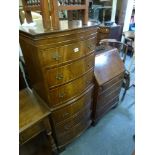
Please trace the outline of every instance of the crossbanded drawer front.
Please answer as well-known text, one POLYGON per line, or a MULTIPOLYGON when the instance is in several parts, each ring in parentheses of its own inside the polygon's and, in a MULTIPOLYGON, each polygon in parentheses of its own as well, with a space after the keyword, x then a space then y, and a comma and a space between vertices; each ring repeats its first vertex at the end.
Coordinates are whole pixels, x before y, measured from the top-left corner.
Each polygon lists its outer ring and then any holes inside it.
POLYGON ((96 110, 96 116, 99 117, 105 113, 109 110, 111 109, 111 107, 119 102, 119 96, 115 96, 117 97, 113 98, 103 106, 99 106, 96 110))
POLYGON ((55 45, 60 46, 62 45, 60 44, 66 44, 70 41, 71 42, 77 42, 82 40, 86 40, 89 37, 93 35, 96 35, 97 31, 97 28, 89 28, 91 29, 86 28, 88 29, 83 31, 81 28, 81 30, 77 29, 79 30, 75 30, 68 32, 69 31, 64 32, 64 31, 59 33, 59 35, 57 32, 56 36, 53 32, 52 36, 50 33, 50 36, 45 38, 46 39, 40 39, 36 41, 39 46, 40 44, 39 48, 42 49, 44 49, 48 47, 48 48, 55 45))
POLYGON ((79 113, 77 113, 73 116, 67 119, 60 123, 55 126, 55 130, 56 134, 61 135, 62 135, 71 130, 73 130, 71 129, 75 127, 73 126, 75 126, 80 122, 82 122, 80 121, 84 119, 87 120, 92 118, 90 118, 91 116, 91 111, 90 106, 91 108, 91 103, 90 103, 86 106, 88 107, 83 108, 79 113))
POLYGON ((46 71, 47 76, 47 80, 49 88, 52 87, 56 86, 57 85, 63 84, 67 82, 77 78, 89 71, 89 70, 93 68, 94 64, 94 53, 93 53, 87 57, 84 58, 77 61, 74 61, 74 62, 63 66, 58 68, 50 69, 46 71))
POLYGON ((72 116, 77 113, 85 107, 87 106, 87 104, 91 103, 92 97, 93 87, 91 87, 89 91, 86 94, 84 91, 84 95, 81 98, 74 102, 60 109, 53 111, 51 115, 52 117, 52 121, 53 119, 54 124, 56 124, 63 121, 68 118, 72 116))
POLYGON ((100 86, 99 90, 99 94, 108 89, 113 85, 119 81, 123 80, 124 74, 124 73, 121 74, 115 77, 109 81, 105 83, 101 86, 100 86))
POLYGON ((42 50, 39 52, 40 62, 41 60, 41 65, 45 67, 46 66, 51 66, 51 67, 59 64, 71 61, 78 59, 87 55, 93 51, 94 51, 95 47, 96 38, 94 37, 90 39, 88 39, 88 40, 75 43, 55 48, 53 48, 42 50))
POLYGON ((19 136, 20 142, 21 145, 25 143, 29 140, 34 137, 40 133, 45 130, 44 126, 41 122, 39 123, 38 123, 32 126, 21 133, 20 134, 19 136))
POLYGON ((115 98, 117 95, 118 97, 121 89, 120 88, 116 88, 116 89, 112 91, 112 92, 107 95, 99 95, 98 97, 97 106, 104 105, 105 104, 113 98, 115 98))
POLYGON ((110 87, 106 89, 99 93, 101 94, 98 95, 102 95, 107 96, 109 93, 118 88, 121 89, 123 81, 124 80, 119 80, 121 81, 118 81, 110 86, 110 87))
POLYGON ((93 81, 93 70, 90 71, 86 74, 79 78, 71 82, 64 85, 60 86, 56 88, 54 88, 49 91, 50 101, 51 104, 48 106, 53 107, 55 107, 63 103, 68 101, 69 100, 78 96, 85 91, 87 87, 91 85, 93 81))
POLYGON ((57 136, 58 146, 65 145, 70 142, 70 141, 74 139, 78 136, 80 136, 81 133, 90 126, 91 122, 91 121, 90 119, 86 120, 85 121, 84 119, 80 122, 70 130, 63 135, 55 135, 57 136))

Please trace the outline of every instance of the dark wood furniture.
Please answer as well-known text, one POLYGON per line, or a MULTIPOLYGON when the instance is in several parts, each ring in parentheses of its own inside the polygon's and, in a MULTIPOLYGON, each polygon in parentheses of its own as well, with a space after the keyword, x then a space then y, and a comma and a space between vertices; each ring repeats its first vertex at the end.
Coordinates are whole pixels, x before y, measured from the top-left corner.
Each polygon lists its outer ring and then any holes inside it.
POLYGON ((68 12, 68 16, 71 16, 73 10, 82 10, 82 15, 83 13, 82 18, 83 16, 82 22, 83 24, 87 24, 88 20, 88 13, 89 1, 87 0, 59 0, 60 4, 58 7, 58 0, 50 0, 51 8, 51 13, 52 21, 54 28, 55 29, 59 29, 60 25, 59 20, 58 12, 61 11, 67 10, 68 12))
POLYGON ((120 41, 122 33, 121 34, 122 28, 120 25, 112 26, 108 26, 100 25, 98 30, 97 39, 97 46, 99 46, 100 40, 105 39, 117 39, 115 40, 120 41))
POLYGON ((23 9, 25 13, 25 17, 27 21, 27 23, 29 23, 33 22, 31 11, 39 11, 42 15, 43 25, 45 29, 50 29, 51 27, 50 14, 49 9, 49 5, 48 0, 35 0, 37 1, 31 0, 22 0, 23 8, 23 9))
POLYGON ((89 25, 82 26, 82 21, 77 21, 69 22, 63 21, 65 26, 69 26, 67 27, 62 26, 60 31, 49 31, 45 32, 41 27, 32 31, 31 29, 28 30, 21 27, 20 32, 20 43, 23 53, 28 72, 31 80, 33 91, 43 99, 48 105, 51 111, 51 123, 58 148, 60 149, 70 142, 82 133, 91 123, 91 111, 92 95, 94 84, 93 85, 94 69, 94 59, 95 61, 94 51, 96 42, 97 28, 97 23, 90 22, 89 25))
POLYGON ((36 98, 32 92, 27 88, 25 88, 19 92, 19 137, 20 145, 23 145, 29 141, 34 138, 42 132, 45 132, 49 141, 50 146, 51 150, 51 153, 55 154, 57 151, 54 140, 53 140, 51 127, 50 124, 48 117, 50 114, 50 110, 45 106, 43 102, 40 98, 36 98))
POLYGON ((20 66, 19 67, 19 90, 21 90, 25 88, 26 87, 26 83, 22 72, 20 66))
POLYGON ((124 33, 123 31, 124 43, 126 43, 128 46, 128 52, 129 50, 132 54, 133 55, 134 55, 135 49, 135 42, 134 44, 135 36, 135 32, 133 31, 125 31, 124 33))
POLYGON ((88 20, 88 13, 89 1, 87 0, 75 0, 77 1, 69 0, 35 0, 37 1, 31 0, 22 0, 23 5, 23 9, 25 13, 25 17, 28 23, 34 22, 33 21, 31 11, 37 11, 41 13, 42 17, 42 18, 44 29, 48 30, 51 29, 60 29, 61 25, 60 27, 59 15, 59 11, 62 11, 67 10, 69 15, 69 11, 71 13, 72 10, 83 10, 81 11, 83 15, 82 24, 87 24, 88 20), (60 5, 58 5, 58 3, 59 1, 60 5))
POLYGON ((117 105, 119 101, 119 96, 123 81, 124 73, 125 70, 123 61, 121 60, 118 52, 117 49, 113 49, 96 55, 95 60, 95 67, 94 71, 95 77, 95 86, 93 108, 93 124, 95 124, 101 117, 103 115, 113 107, 117 105))
POLYGON ((122 62, 125 62, 128 49, 128 45, 119 41, 118 41, 115 39, 102 39, 102 41, 101 39, 99 43, 101 46, 101 51, 103 47, 104 49, 104 50, 113 48, 117 48, 118 51, 120 55, 122 60, 124 61, 122 62))

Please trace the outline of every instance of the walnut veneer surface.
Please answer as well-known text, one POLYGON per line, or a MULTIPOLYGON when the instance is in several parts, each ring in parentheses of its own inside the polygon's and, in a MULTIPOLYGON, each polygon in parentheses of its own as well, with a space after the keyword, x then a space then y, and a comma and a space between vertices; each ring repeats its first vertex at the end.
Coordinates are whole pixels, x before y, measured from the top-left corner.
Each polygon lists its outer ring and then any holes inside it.
POLYGON ((110 50, 96 55, 95 60, 95 67, 94 71, 95 77, 95 85, 93 111, 93 121, 95 125, 96 121, 100 119, 102 115, 106 113, 109 110, 115 105, 118 103, 119 99, 119 95, 121 88, 123 80, 124 74, 125 69, 123 61, 121 60, 118 52, 117 49, 112 49, 110 50))
POLYGON ((120 25, 112 26, 108 26, 100 25, 98 30, 97 39, 97 46, 99 46, 99 44, 100 40, 105 39, 115 39, 119 41, 121 38, 122 34, 121 33, 121 29, 122 29, 120 25))
POLYGON ((50 111, 40 98, 36 98, 34 94, 28 89, 24 89, 19 92, 19 102, 20 100, 19 107, 19 135, 20 145, 22 145, 34 138, 42 132, 44 132, 48 135, 47 136, 49 143, 50 148, 51 146, 51 151, 53 152, 57 151, 56 150, 55 144, 53 139, 52 134, 51 128, 48 116, 50 113, 50 111))
POLYGON ((53 129, 54 135, 57 145, 59 149, 63 148, 63 147, 76 137, 80 135, 91 123, 91 114, 92 94, 94 86, 93 81, 94 63, 95 57, 94 53, 96 42, 97 27, 97 23, 90 22, 86 25, 82 27, 81 21, 77 21, 69 22, 64 21, 64 26, 61 27, 60 30, 50 30, 45 32, 41 27, 31 28, 26 28, 24 27, 20 28, 20 43, 27 68, 31 81, 34 92, 42 98, 46 102, 50 109, 51 113, 51 125, 53 129))

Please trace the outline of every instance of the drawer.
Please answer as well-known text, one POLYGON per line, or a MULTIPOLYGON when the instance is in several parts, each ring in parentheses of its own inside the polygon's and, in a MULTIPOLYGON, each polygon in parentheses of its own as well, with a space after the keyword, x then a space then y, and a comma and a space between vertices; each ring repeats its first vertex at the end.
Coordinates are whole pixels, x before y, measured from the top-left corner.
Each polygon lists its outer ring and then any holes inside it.
POLYGON ((110 31, 110 29, 108 28, 101 28, 101 26, 98 30, 98 32, 105 33, 109 33, 110 31))
POLYGON ((58 48, 53 48, 42 50, 39 52, 39 56, 41 63, 42 66, 52 66, 56 65, 70 61, 72 61, 78 59, 87 55, 92 52, 95 48, 96 39, 94 36, 93 38, 83 41, 70 44, 64 46, 56 47, 58 48))
POLYGON ((111 92, 107 95, 99 95, 98 97, 97 106, 100 105, 98 106, 103 105, 110 101, 111 99, 117 97, 115 96, 119 96, 120 92, 121 89, 119 88, 117 88, 111 92))
POLYGON ((41 38, 40 38, 37 40, 36 41, 38 45, 40 45, 39 49, 44 49, 48 47, 48 48, 52 46, 52 47, 55 46, 59 46, 63 44, 63 45, 69 42, 77 42, 82 40, 86 40, 86 39, 91 37, 92 35, 96 35, 97 29, 97 27, 88 28, 88 27, 84 29, 78 29, 74 30, 76 29, 69 31, 63 31, 50 34, 46 36, 46 39, 45 37, 41 38))
POLYGON ((96 109, 96 113, 97 117, 101 116, 102 115, 112 108, 112 106, 119 102, 119 96, 116 96, 116 97, 112 99, 103 106, 101 108, 101 106, 96 109))
POLYGON ((88 70, 92 69, 94 66, 94 59, 95 61, 94 53, 93 53, 87 57, 84 58, 74 62, 58 68, 55 68, 46 70, 46 71, 48 86, 51 87, 58 85, 63 84, 67 82, 77 78, 84 74, 84 73, 88 72, 88 70))
POLYGON ((88 107, 83 108, 80 112, 75 114, 75 115, 71 117, 56 125, 55 128, 56 134, 63 135, 67 132, 71 130, 73 130, 71 129, 75 127, 73 126, 75 126, 80 122, 82 121, 80 120, 90 120, 91 118, 90 119, 91 115, 91 109, 90 111, 91 106, 91 103, 90 103, 86 106, 88 107))
POLYGON ((26 142, 34 137, 40 133, 44 130, 45 130, 44 126, 42 122, 38 123, 32 126, 21 133, 20 133, 19 137, 20 141, 20 144, 22 144, 26 142))
POLYGON ((111 87, 111 86, 119 81, 123 80, 124 74, 124 73, 121 74, 115 77, 109 81, 105 83, 101 86, 100 86, 99 90, 99 94, 106 90, 107 89, 111 87))
POLYGON ((66 106, 62 108, 52 112, 52 119, 54 123, 55 124, 56 124, 72 116, 77 113, 85 107, 87 106, 87 104, 91 103, 92 97, 93 87, 91 87, 81 98, 74 102, 69 105, 66 106))
POLYGON ((116 89, 119 88, 121 89, 123 80, 121 78, 121 80, 116 82, 116 83, 113 84, 109 87, 101 92, 100 93, 99 95, 103 95, 106 96, 111 92, 116 89))
POLYGON ((79 78, 71 82, 64 85, 62 85, 56 88, 54 88, 49 91, 50 101, 50 107, 54 107, 59 105, 65 102, 66 102, 71 99, 75 98, 75 97, 80 95, 91 83, 92 85, 93 79, 93 70, 90 71, 86 74, 79 78))
POLYGON ((57 135, 58 146, 62 146, 65 145, 78 136, 80 136, 81 133, 85 131, 84 130, 88 128, 90 126, 91 122, 91 120, 89 119, 87 120, 83 120, 76 125, 75 127, 70 130, 68 131, 70 132, 67 132, 63 135, 57 135))

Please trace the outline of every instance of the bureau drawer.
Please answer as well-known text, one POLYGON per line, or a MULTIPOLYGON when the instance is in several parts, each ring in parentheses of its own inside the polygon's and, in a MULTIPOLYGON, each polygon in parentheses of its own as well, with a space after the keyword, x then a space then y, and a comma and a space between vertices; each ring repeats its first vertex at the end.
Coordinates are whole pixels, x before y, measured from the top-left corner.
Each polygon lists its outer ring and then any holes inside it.
POLYGON ((99 90, 99 94, 106 90, 107 89, 111 87, 111 86, 119 81, 123 80, 124 74, 124 73, 121 74, 115 77, 109 81, 105 83, 101 86, 100 86, 99 90))
POLYGON ((45 130, 44 126, 42 122, 40 122, 30 127, 21 133, 20 133, 19 137, 20 141, 20 144, 22 144, 26 142, 34 137, 40 133, 44 130, 45 130))
POLYGON ((58 145, 58 146, 62 146, 65 145, 78 136, 80 136, 81 133, 85 131, 84 130, 88 128, 90 126, 91 122, 91 121, 90 119, 84 120, 84 119, 80 122, 69 131, 67 132, 63 135, 57 135, 58 145))
POLYGON ((59 47, 60 48, 52 48, 43 50, 39 52, 39 55, 42 67, 43 66, 52 66, 56 65, 70 61, 75 60, 79 58, 83 57, 88 54, 92 52, 95 48, 96 39, 94 36, 93 38, 83 41, 74 43, 59 47))
POLYGON ((119 96, 118 96, 114 98, 113 98, 103 106, 99 106, 96 110, 96 116, 99 117, 104 114, 109 110, 111 109, 113 105, 117 104, 119 101, 119 96))
POLYGON ((94 53, 93 53, 87 57, 84 58, 74 62, 58 68, 49 69, 46 71, 47 77, 48 86, 51 87, 61 84, 62 84, 77 78, 84 74, 85 73, 92 68, 93 68, 94 64, 94 53))
POLYGON ((120 92, 121 89, 119 87, 115 89, 107 95, 99 95, 98 98, 97 106, 105 105, 105 104, 111 100, 111 99, 117 97, 115 96, 119 96, 120 92))
POLYGON ((74 102, 62 108, 52 112, 52 119, 54 123, 55 124, 56 124, 68 118, 77 113, 85 107, 87 106, 87 104, 91 103, 92 97, 93 87, 91 87, 91 88, 86 91, 88 92, 84 92, 83 96, 81 98, 74 102))
POLYGON ((71 82, 64 85, 62 85, 56 88, 54 88, 49 91, 50 99, 51 102, 50 107, 54 107, 63 103, 71 99, 77 97, 75 96, 79 96, 93 81, 93 70, 90 71, 81 77, 71 82))
POLYGON ((67 132, 71 130, 73 130, 71 129, 75 127, 73 126, 75 126, 80 122, 82 121, 80 120, 90 120, 91 113, 90 106, 91 108, 91 103, 90 103, 86 106, 88 107, 83 108, 80 112, 75 114, 75 115, 71 117, 56 125, 55 128, 56 134, 61 135, 63 135, 67 132))
POLYGON ((116 82, 116 83, 113 84, 109 87, 101 92, 99 95, 102 95, 107 96, 109 93, 118 88, 121 89, 123 80, 121 78, 121 80, 116 82))

